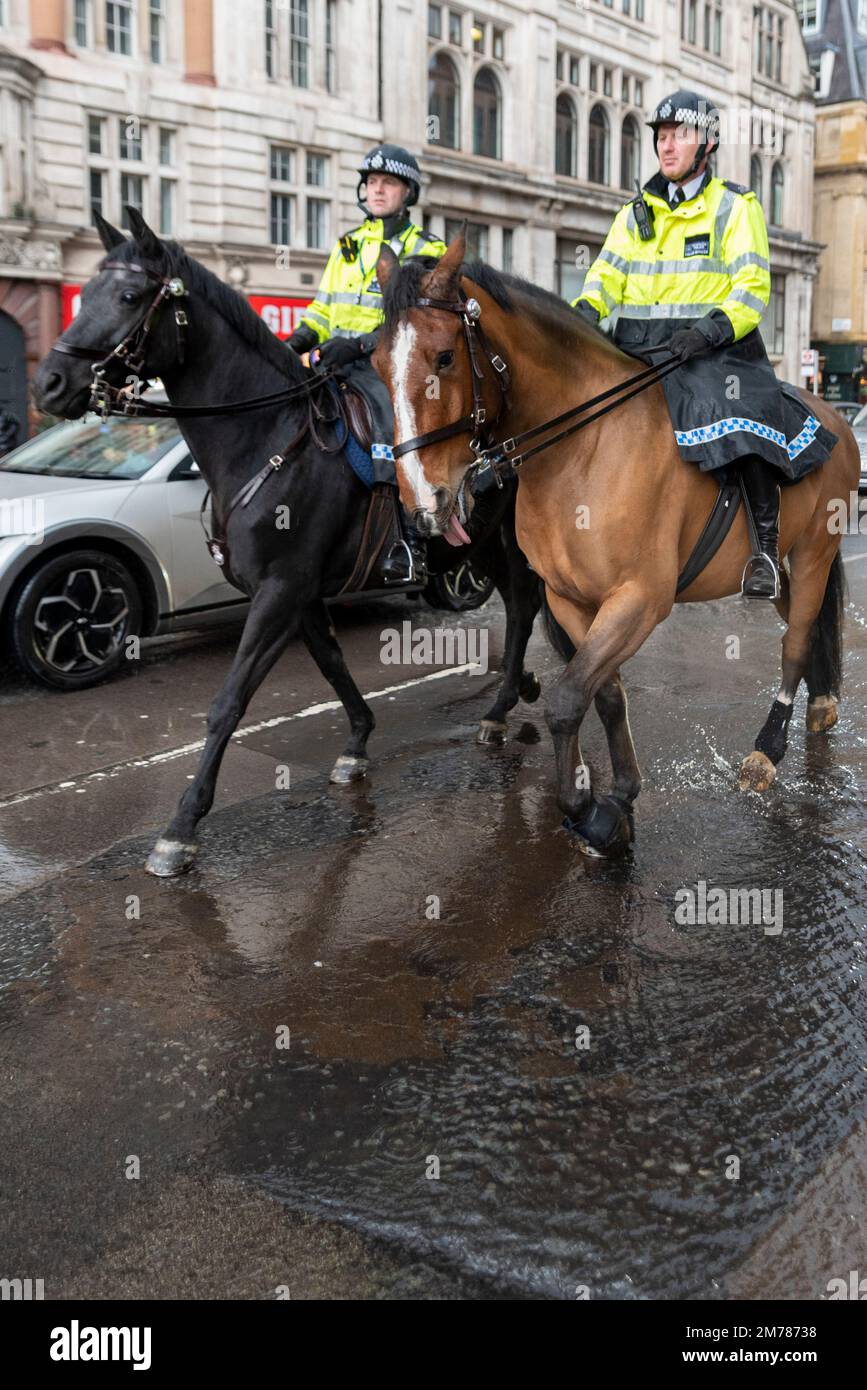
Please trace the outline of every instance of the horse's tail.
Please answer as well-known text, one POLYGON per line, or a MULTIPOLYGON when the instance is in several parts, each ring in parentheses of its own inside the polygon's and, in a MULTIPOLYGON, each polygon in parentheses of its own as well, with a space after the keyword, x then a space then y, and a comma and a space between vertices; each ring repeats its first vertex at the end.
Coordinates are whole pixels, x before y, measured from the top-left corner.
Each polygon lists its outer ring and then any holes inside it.
POLYGON ((546 595, 543 588, 541 612, 547 639, 559 656, 566 662, 570 661, 575 654, 575 647, 565 630, 557 621, 550 609, 546 595))
POLYGON ((847 596, 845 574, 841 555, 838 548, 829 572, 821 608, 814 625, 805 676, 810 700, 823 694, 839 698, 842 677, 843 648, 842 643, 843 614, 847 596))

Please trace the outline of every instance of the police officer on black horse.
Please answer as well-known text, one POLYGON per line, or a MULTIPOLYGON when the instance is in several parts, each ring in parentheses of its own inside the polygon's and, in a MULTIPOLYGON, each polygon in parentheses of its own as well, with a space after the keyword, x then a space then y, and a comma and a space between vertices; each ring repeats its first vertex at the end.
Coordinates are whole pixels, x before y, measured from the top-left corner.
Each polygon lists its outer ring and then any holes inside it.
MULTIPOLYGON (((401 261, 410 256, 440 257, 446 249, 442 242, 425 234, 410 218, 409 209, 418 201, 422 173, 413 154, 394 144, 379 144, 368 152, 358 169, 357 201, 365 216, 363 223, 340 238, 331 253, 315 297, 287 343, 297 354, 311 352, 311 364, 337 369, 362 391, 371 409, 374 429, 374 466, 378 465, 383 481, 394 482, 393 462, 387 462, 393 437, 393 418, 388 391, 369 360, 376 346, 383 317, 382 297, 375 270, 383 244, 388 244, 401 261)), ((425 544, 408 519, 404 520, 410 553, 402 543, 394 547, 384 561, 380 571, 386 582, 423 582, 425 575, 425 544)))
POLYGON ((754 516, 759 546, 743 573, 742 592, 747 597, 776 598, 780 594, 778 478, 794 482, 825 460, 835 440, 811 415, 794 389, 778 380, 769 361, 758 328, 770 297, 769 245, 763 210, 753 191, 713 176, 709 162, 719 145, 719 112, 712 102, 692 91, 680 90, 661 100, 649 121, 660 166, 638 197, 619 211, 601 253, 588 272, 575 308, 595 323, 620 309, 613 337, 630 354, 660 365, 661 357, 647 350, 667 346, 684 364, 666 376, 663 383, 681 457, 705 470, 738 464, 754 516))

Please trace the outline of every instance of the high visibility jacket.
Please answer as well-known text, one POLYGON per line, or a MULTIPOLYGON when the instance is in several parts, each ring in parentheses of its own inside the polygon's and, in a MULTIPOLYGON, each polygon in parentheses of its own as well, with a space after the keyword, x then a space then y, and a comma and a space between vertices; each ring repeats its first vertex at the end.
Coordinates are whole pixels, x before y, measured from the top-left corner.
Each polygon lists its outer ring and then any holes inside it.
MULTIPOLYGON (((331 252, 315 298, 307 308, 300 321, 315 332, 320 343, 334 336, 359 337, 373 332, 384 320, 382 295, 376 279, 375 268, 385 239, 382 219, 366 219, 363 224, 340 239, 331 252)), ((400 260, 412 255, 429 255, 439 257, 447 250, 443 242, 429 237, 411 221, 401 232, 387 242, 400 260)))
POLYGON ((679 325, 677 319, 698 319, 720 308, 730 321, 736 342, 759 325, 770 298, 770 269, 767 231, 762 206, 752 191, 711 176, 695 197, 672 209, 667 200, 667 180, 657 173, 645 186, 644 200, 653 213, 653 240, 640 239, 632 202, 625 204, 616 216, 600 255, 590 268, 578 299, 588 301, 604 319, 619 305, 621 319, 669 320, 672 333, 679 325))

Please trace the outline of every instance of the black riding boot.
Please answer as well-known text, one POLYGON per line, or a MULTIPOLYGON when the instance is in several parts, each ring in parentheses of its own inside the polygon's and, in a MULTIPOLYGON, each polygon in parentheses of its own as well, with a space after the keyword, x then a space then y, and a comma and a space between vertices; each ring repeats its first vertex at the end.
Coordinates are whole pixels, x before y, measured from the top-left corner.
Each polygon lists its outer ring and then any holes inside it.
POLYGON ((742 594, 747 597, 775 599, 780 595, 779 554, 779 490, 770 465, 759 456, 750 456, 741 461, 741 471, 759 539, 760 553, 752 556, 745 567, 742 582, 742 594))
POLYGON ((425 584, 428 578, 426 560, 427 551, 426 542, 401 505, 401 514, 404 536, 392 545, 380 567, 380 574, 385 584, 425 584))

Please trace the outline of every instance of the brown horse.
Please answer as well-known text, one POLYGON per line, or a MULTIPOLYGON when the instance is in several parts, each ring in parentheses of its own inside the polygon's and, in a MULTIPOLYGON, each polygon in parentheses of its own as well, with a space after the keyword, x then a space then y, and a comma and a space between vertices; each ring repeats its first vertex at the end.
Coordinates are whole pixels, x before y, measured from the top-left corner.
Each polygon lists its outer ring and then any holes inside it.
MULTIPOLYGON (((702 530, 718 491, 713 478, 680 459, 662 386, 657 383, 520 467, 516 518, 518 540, 533 569, 542 576, 562 656, 571 658, 546 698, 546 717, 555 746, 559 803, 588 852, 602 854, 624 847, 632 837, 632 805, 641 785, 619 670, 678 602, 697 602, 737 594, 750 547, 743 507, 714 558, 682 594, 675 594, 678 576, 702 530), (612 796, 595 796, 578 744, 582 721, 594 700, 607 735, 614 775, 612 796)), ((480 264, 464 267, 465 240, 458 236, 436 266, 399 262, 385 247, 376 271, 385 294, 386 326, 374 362, 392 392, 397 446, 439 430, 440 437, 397 452, 401 499, 428 535, 439 535, 450 525, 458 487, 475 460, 466 446, 480 406, 496 441, 514 437, 644 370, 549 292, 480 264), (478 301, 481 316, 469 326, 455 309, 467 295, 478 301)), ((740 772, 740 787, 764 792, 786 750, 788 721, 802 677, 808 685, 807 728, 817 733, 835 724, 840 681, 843 574, 837 530, 828 523, 831 510, 858 488, 859 456, 854 436, 830 405, 810 394, 808 407, 840 439, 824 466, 782 490, 781 553, 789 558, 778 609, 788 627, 782 642, 782 684, 767 719, 740 772)))

